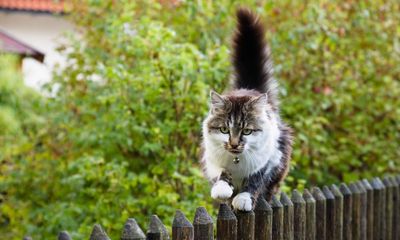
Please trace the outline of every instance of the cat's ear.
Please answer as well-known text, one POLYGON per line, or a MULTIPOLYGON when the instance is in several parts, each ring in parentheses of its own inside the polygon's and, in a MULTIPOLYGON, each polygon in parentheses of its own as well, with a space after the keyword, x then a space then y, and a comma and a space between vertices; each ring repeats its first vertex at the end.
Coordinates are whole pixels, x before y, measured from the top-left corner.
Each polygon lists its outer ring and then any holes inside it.
POLYGON ((266 93, 264 93, 259 96, 253 98, 249 101, 249 105, 253 107, 259 107, 266 106, 268 103, 268 97, 266 93))
POLYGON ((227 101, 220 95, 216 92, 212 90, 210 92, 210 103, 212 112, 224 110, 227 104, 227 101))

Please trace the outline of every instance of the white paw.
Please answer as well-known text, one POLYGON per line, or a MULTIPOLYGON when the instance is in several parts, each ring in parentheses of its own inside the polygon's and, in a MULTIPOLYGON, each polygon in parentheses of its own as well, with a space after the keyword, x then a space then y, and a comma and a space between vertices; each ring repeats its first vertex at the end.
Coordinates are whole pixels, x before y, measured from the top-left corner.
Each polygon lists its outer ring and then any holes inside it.
POLYGON ((251 211, 252 209, 252 202, 250 193, 246 192, 244 192, 235 196, 235 197, 232 202, 234 209, 244 211, 251 211))
POLYGON ((213 185, 213 186, 211 190, 211 197, 214 199, 227 199, 231 197, 233 193, 233 189, 232 188, 226 181, 220 180, 213 185))

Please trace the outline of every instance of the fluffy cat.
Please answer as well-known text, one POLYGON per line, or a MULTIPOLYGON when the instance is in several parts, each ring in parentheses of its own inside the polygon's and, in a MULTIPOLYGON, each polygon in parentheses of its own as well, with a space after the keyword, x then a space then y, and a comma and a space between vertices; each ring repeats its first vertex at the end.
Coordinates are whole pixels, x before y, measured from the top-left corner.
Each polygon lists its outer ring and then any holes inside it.
POLYGON ((232 60, 234 68, 232 90, 222 95, 211 90, 210 97, 210 111, 203 123, 203 143, 204 151, 202 159, 205 175, 212 182, 211 196, 215 199, 230 199, 234 209, 244 211, 252 210, 260 194, 268 201, 279 188, 279 184, 287 174, 290 160, 292 143, 291 130, 281 119, 279 115, 279 108, 277 84, 272 75, 273 71, 269 50, 264 38, 265 34, 264 28, 258 17, 246 9, 238 9, 237 14, 237 30, 233 38, 233 53, 232 60))

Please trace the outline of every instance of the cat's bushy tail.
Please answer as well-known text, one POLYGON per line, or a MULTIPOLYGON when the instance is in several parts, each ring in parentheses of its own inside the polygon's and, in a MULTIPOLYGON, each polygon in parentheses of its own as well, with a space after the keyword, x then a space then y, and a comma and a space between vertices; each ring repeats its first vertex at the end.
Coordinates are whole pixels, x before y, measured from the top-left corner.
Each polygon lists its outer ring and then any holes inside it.
POLYGON ((267 93, 268 102, 276 108, 278 104, 277 91, 277 85, 275 80, 273 77, 273 68, 272 61, 270 57, 270 52, 265 39, 265 30, 263 25, 257 16, 249 10, 241 7, 237 12, 237 29, 233 39, 233 60, 232 58, 235 73, 234 86, 235 89, 245 88, 246 89, 253 89, 263 93, 267 93))

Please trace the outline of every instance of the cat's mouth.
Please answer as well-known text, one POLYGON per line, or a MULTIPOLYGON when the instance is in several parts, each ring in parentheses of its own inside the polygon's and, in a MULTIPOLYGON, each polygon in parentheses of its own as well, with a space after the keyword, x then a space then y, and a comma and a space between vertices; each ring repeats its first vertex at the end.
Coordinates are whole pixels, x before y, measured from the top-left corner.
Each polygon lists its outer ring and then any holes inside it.
POLYGON ((243 152, 243 149, 228 149, 229 152, 233 154, 239 154, 243 152))
POLYGON ((240 154, 242 153, 244 149, 243 147, 235 148, 231 148, 227 147, 226 150, 233 154, 238 155, 236 154, 240 154))

